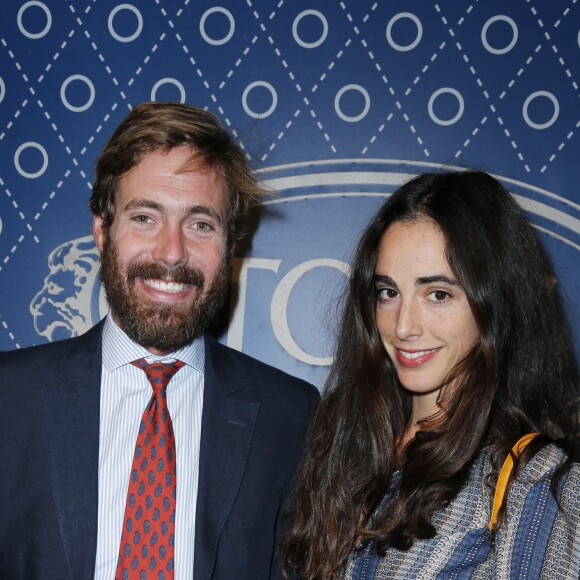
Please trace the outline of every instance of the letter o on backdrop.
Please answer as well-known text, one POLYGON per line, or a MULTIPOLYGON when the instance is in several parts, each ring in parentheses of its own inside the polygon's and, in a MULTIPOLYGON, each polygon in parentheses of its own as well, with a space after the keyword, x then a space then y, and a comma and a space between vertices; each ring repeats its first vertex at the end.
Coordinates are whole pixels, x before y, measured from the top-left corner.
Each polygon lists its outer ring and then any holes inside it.
POLYGON ((223 7, 214 7, 207 10, 201 17, 199 27, 200 33, 205 42, 211 45, 217 46, 226 44, 233 37, 235 30, 235 21, 231 12, 223 7), (229 31, 223 38, 219 39, 212 38, 207 34, 206 25, 207 18, 214 13, 219 13, 225 15, 229 22, 229 31))
POLYGON ((121 4, 114 8, 111 12, 108 19, 108 26, 109 32, 114 39, 123 43, 128 43, 137 39, 141 34, 143 27, 143 18, 141 13, 134 5, 124 3, 126 4, 121 4), (127 10, 133 12, 137 18, 137 26, 135 32, 127 36, 122 36, 116 32, 113 26, 113 22, 116 15, 123 10, 127 10))
POLYGON ((481 33, 481 40, 485 49, 492 54, 501 55, 510 52, 517 42, 518 38, 518 28, 514 20, 509 17, 502 15, 498 15, 491 18, 485 23, 481 33), (505 22, 512 28, 512 40, 503 48, 495 48, 490 45, 487 39, 487 33, 491 25, 499 21, 505 22))
POLYGON ((334 259, 320 258, 301 263, 288 272, 279 283, 273 295, 271 305, 271 322, 276 338, 285 350, 296 359, 308 364, 319 366, 326 366, 332 364, 332 357, 319 358, 307 353, 298 345, 292 336, 288 322, 287 309, 291 293, 295 285, 303 275, 314 268, 323 267, 329 267, 334 268, 348 276, 350 271, 349 265, 344 262, 334 259))
POLYGON ((95 96, 95 88, 93 83, 87 76, 76 74, 68 77, 62 84, 60 94, 61 100, 67 109, 73 112, 83 112, 89 109, 94 102, 95 96), (80 81, 86 84, 89 89, 89 98, 84 105, 75 106, 70 103, 66 95, 66 91, 69 85, 76 81, 80 81))
POLYGON ((327 37, 329 28, 327 19, 322 13, 316 10, 309 9, 302 12, 296 17, 293 23, 292 30, 293 38, 298 45, 304 48, 310 49, 315 48, 323 44, 327 37), (318 18, 322 24, 323 29, 320 38, 311 42, 307 42, 301 39, 298 33, 298 26, 300 22, 305 16, 314 16, 318 18))
POLYGON ((42 2, 35 0, 30 0, 21 6, 17 15, 17 24, 20 31, 25 37, 35 40, 44 37, 50 30, 52 23, 52 16, 48 7, 42 2), (46 25, 39 33, 32 33, 25 29, 22 20, 24 13, 31 7, 38 7, 42 9, 46 16, 46 25))
POLYGON ((152 88, 150 97, 152 101, 156 101, 157 90, 164 85, 169 84, 174 85, 179 90, 180 98, 180 103, 185 103, 186 95, 185 88, 181 82, 173 78, 168 77, 160 79, 156 82, 152 88))
POLYGON ((558 118, 560 110, 559 103, 556 97, 551 92, 540 90, 542 91, 537 91, 528 96, 523 105, 522 112, 525 121, 527 125, 534 129, 541 130, 549 128, 555 123, 558 118), (531 120, 529 113, 529 106, 537 97, 545 97, 549 99, 553 105, 554 110, 550 119, 543 123, 537 123, 531 120))
POLYGON ((421 22, 417 16, 408 12, 401 12, 390 19, 386 29, 386 35, 389 45, 394 49, 400 52, 405 52, 413 50, 420 42, 422 38, 423 30, 421 22), (415 38, 411 43, 404 45, 395 42, 392 36, 392 29, 395 23, 401 19, 409 19, 417 26, 417 34, 415 38))
POLYGON ((264 119, 271 115, 276 109, 278 101, 277 93, 275 89, 271 84, 264 81, 254 81, 247 86, 244 91, 242 97, 242 105, 247 115, 256 119, 264 119), (251 109, 248 104, 248 97, 252 90, 257 87, 262 87, 267 89, 271 95, 272 101, 270 107, 264 112, 257 112, 251 109))
POLYGON ((335 108, 335 111, 339 118, 346 122, 353 123, 357 122, 365 118, 370 109, 370 96, 367 90, 362 86, 355 84, 348 84, 341 88, 336 95, 334 104, 335 108), (363 96, 365 104, 361 112, 357 115, 350 116, 345 114, 342 109, 340 103, 342 96, 349 91, 354 91, 359 93, 363 96))
POLYGON ((43 175, 48 166, 48 155, 46 149, 38 143, 34 142, 25 142, 18 147, 14 156, 14 161, 15 167, 19 174, 24 177, 30 179, 34 179, 43 175), (39 170, 35 172, 30 172, 26 171, 21 167, 20 158, 22 152, 29 148, 36 149, 42 154, 43 162, 39 170))
POLYGON ((441 126, 448 126, 452 125, 461 119, 464 111, 464 100, 461 94, 457 90, 450 87, 442 87, 432 94, 428 102, 428 112, 431 119, 437 124, 441 126), (458 104, 458 111, 451 119, 442 119, 434 113, 434 104, 437 98, 443 94, 450 94, 457 98, 458 104))

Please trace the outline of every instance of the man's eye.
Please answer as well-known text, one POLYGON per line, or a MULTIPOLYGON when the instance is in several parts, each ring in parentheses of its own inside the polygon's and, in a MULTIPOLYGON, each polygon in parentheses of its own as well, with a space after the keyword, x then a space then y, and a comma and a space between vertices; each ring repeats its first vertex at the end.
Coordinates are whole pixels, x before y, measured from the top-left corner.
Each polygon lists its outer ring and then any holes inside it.
POLYGON ((150 217, 146 215, 138 215, 132 218, 132 219, 137 222, 140 223, 152 223, 152 221, 150 217))
POLYGON ((204 233, 212 231, 212 226, 206 222, 196 222, 194 225, 194 229, 198 230, 196 231, 204 232, 204 233))

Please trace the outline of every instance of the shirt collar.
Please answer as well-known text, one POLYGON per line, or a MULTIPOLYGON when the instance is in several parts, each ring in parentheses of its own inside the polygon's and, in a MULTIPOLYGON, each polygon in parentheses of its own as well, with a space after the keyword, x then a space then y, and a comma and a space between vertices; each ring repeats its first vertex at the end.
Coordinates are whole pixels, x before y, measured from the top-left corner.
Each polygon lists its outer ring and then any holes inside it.
POLYGON ((103 330, 102 362, 107 371, 112 371, 133 361, 145 357, 149 362, 174 360, 178 359, 203 374, 205 366, 205 346, 203 334, 199 336, 191 343, 165 356, 154 355, 142 346, 131 340, 117 324, 109 312, 106 318, 103 330))

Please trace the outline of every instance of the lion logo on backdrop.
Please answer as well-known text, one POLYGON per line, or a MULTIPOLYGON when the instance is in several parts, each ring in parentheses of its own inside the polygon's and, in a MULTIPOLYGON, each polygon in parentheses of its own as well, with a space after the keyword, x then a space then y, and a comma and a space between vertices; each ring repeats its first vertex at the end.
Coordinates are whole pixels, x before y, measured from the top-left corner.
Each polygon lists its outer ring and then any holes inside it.
POLYGON ((77 336, 91 328, 100 318, 94 316, 93 302, 95 293, 98 293, 98 304, 103 302, 98 281, 99 263, 99 254, 91 235, 65 242, 53 249, 48 258, 48 273, 45 278, 43 286, 34 297, 30 304, 30 312, 33 318, 36 332, 50 341, 77 336))

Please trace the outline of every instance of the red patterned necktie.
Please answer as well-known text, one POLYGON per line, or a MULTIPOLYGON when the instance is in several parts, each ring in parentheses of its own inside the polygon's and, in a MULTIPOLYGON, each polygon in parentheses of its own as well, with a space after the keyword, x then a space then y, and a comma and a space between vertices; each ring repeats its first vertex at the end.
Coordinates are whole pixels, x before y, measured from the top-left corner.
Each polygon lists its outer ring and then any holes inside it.
POLYGON ((173 364, 157 363, 148 364, 144 358, 131 363, 144 371, 153 388, 153 394, 150 402, 145 410, 140 424, 130 476, 116 576, 116 580, 172 580, 174 576, 174 543, 176 488, 176 469, 175 444, 172 423, 167 406, 166 387, 172 377, 185 363, 176 360, 173 364))

